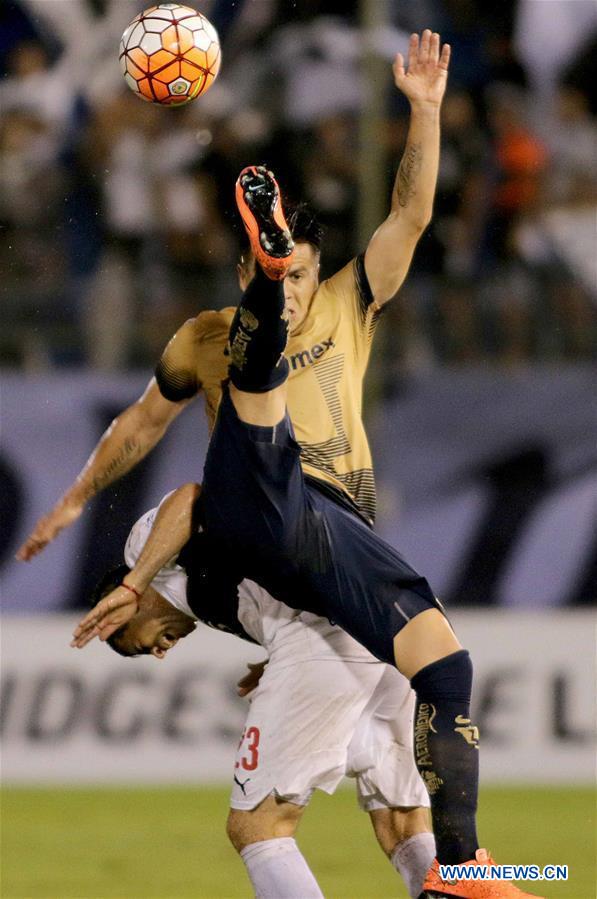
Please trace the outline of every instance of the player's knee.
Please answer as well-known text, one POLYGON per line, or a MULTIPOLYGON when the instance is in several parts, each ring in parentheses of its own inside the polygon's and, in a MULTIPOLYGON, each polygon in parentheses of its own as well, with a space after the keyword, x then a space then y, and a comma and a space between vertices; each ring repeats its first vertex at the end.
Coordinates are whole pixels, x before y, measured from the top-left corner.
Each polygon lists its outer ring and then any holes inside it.
POLYGON ((275 795, 269 795, 262 803, 252 810, 230 809, 227 821, 226 830, 229 840, 238 852, 253 843, 284 837, 294 837, 299 822, 305 807, 278 799, 275 795))
POLYGON ((249 813, 234 809, 230 809, 226 824, 226 831, 228 838, 235 849, 239 853, 254 840, 251 836, 249 813))
POLYGON ((394 651, 396 666, 404 676, 410 679, 423 668, 463 649, 444 614, 436 607, 419 613, 400 629, 394 638, 394 651))

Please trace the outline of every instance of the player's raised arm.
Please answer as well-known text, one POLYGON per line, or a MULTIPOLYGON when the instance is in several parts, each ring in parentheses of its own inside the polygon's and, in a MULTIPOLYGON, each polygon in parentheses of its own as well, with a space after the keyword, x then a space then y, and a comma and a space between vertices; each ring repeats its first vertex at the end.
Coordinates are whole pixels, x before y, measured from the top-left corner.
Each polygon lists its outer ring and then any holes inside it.
POLYGON ((447 43, 440 47, 440 35, 425 29, 420 39, 416 33, 411 36, 406 67, 402 54, 398 54, 393 65, 395 84, 409 100, 411 109, 407 140, 392 194, 390 214, 371 238, 365 254, 365 268, 375 302, 379 307, 393 297, 404 281, 418 240, 431 220, 439 163, 440 143, 440 109, 446 86, 451 47, 447 43))
POLYGON ((201 486, 190 482, 177 489, 162 502, 149 535, 134 566, 124 579, 122 584, 101 600, 80 622, 73 633, 72 648, 82 648, 97 636, 104 641, 134 616, 138 609, 138 600, 149 586, 158 571, 177 555, 190 538, 193 528, 194 504, 200 495, 201 486))
POLYGON ((33 530, 19 549, 15 557, 21 561, 28 561, 38 554, 64 530, 79 518, 86 503, 105 488, 135 467, 158 443, 172 422, 201 388, 192 370, 194 348, 194 320, 189 320, 179 330, 169 343, 160 361, 156 374, 158 382, 153 377, 141 398, 130 406, 115 419, 104 433, 74 483, 68 488, 49 513, 38 520, 33 530))
POLYGON ((74 483, 68 488, 49 513, 38 520, 33 530, 19 549, 15 557, 22 561, 28 561, 38 554, 64 530, 79 518, 87 502, 106 487, 121 477, 137 465, 159 441, 172 421, 187 403, 175 403, 164 399, 153 378, 142 397, 117 417, 104 433, 74 483))

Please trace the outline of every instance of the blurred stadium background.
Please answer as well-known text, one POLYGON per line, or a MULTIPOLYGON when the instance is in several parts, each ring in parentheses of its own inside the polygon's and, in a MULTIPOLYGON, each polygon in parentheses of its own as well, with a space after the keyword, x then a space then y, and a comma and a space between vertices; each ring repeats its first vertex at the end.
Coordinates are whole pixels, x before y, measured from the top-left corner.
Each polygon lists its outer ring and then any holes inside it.
MULTIPOLYGON (((331 273, 361 249, 384 215, 406 132, 409 110, 391 83, 390 62, 412 31, 431 26, 454 50, 443 114, 442 160, 433 223, 421 241, 407 284, 389 308, 378 335, 365 403, 378 477, 380 530, 426 573, 449 607, 477 665, 476 710, 484 740, 482 828, 500 861, 570 864, 570 882, 545 887, 545 895, 587 899, 595 893, 594 816, 594 607, 597 579, 596 242, 597 6, 589 0, 256 0, 215 0, 194 4, 214 22, 223 43, 223 69, 211 92, 183 109, 169 110, 142 103, 124 86, 116 58, 121 31, 149 0, 6 0, 0 7, 0 185, 3 429, 0 457, 0 562, 2 578, 3 897, 221 897, 250 895, 242 868, 223 836, 229 772, 245 709, 233 690, 245 662, 261 653, 205 628, 161 666, 143 658, 132 664, 94 645, 82 655, 68 650, 69 633, 88 592, 108 563, 120 560, 124 538, 136 517, 181 481, 199 478, 207 437, 199 406, 178 420, 164 442, 137 471, 93 502, 82 520, 28 566, 12 561, 18 543, 72 480, 109 420, 142 392, 166 339, 189 315, 236 301, 235 265, 239 233, 233 205, 233 181, 244 164, 263 160, 279 172, 291 198, 310 200, 326 224, 322 274, 331 273)), ((304 847, 328 896, 359 899, 403 895, 348 793, 317 802, 304 826, 304 847)))

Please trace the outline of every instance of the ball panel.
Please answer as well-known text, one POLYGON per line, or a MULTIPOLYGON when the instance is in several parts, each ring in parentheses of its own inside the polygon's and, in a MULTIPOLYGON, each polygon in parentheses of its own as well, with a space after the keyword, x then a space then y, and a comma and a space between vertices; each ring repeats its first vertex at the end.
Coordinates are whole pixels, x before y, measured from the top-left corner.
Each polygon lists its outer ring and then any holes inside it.
POLYGON ((191 63, 185 60, 182 60, 180 65, 181 67, 181 76, 191 81, 191 82, 198 78, 198 75, 201 74, 197 67, 191 63))
POLYGON ((213 42, 219 45, 219 37, 217 32, 215 28, 212 24, 208 19, 204 18, 203 23, 203 27, 207 34, 213 42))
POLYGON ((139 90, 137 80, 127 71, 125 74, 125 80, 129 87, 137 94, 139 90))
POLYGON ((207 64, 210 70, 213 72, 214 76, 218 73, 220 67, 221 55, 219 45, 215 44, 212 44, 206 54, 207 64))
POLYGON ((188 28, 193 31, 198 30, 202 30, 204 25, 204 18, 200 15, 194 12, 194 15, 188 18, 184 18, 184 25, 188 28))
POLYGON ((178 30, 176 25, 169 23, 167 27, 161 35, 162 46, 174 53, 178 53, 179 51, 178 30))
POLYGON ((149 101, 154 102, 155 98, 154 94, 151 89, 150 80, 149 78, 144 78, 137 83, 138 87, 139 93, 143 98, 149 101))
POLYGON ((126 49, 130 49, 139 45, 145 33, 142 22, 138 22, 136 26, 131 31, 126 42, 126 49))
POLYGON ((204 69, 208 68, 207 59, 205 52, 194 47, 185 54, 185 58, 192 63, 204 69))
POLYGON ((149 55, 160 50, 162 46, 161 41, 161 35, 150 32, 146 32, 141 41, 139 47, 149 55))
POLYGON ((152 81, 152 87, 156 97, 158 101, 162 101, 166 100, 169 96, 169 91, 167 85, 161 82, 154 78, 152 81))
POLYGON ((193 32, 194 38, 195 46, 202 50, 207 51, 214 43, 211 37, 204 28, 193 32))
POLYGON ((210 85, 209 77, 207 73, 202 73, 200 77, 193 83, 189 92, 189 99, 193 99, 206 91, 210 85))
POLYGON ((129 59, 127 62, 127 71, 134 79, 139 80, 146 76, 146 71, 142 70, 137 66, 129 59))
POLYGON ((151 7, 144 11, 143 16, 167 19, 170 21, 178 21, 182 19, 199 15, 194 9, 177 3, 161 4, 151 7))
POLYGON ((147 9, 141 14, 145 17, 158 17, 170 21, 174 18, 173 9, 177 8, 179 4, 158 4, 147 9))
POLYGON ((199 14, 193 9, 189 7, 185 6, 179 6, 174 18, 178 21, 185 20, 185 25, 189 18, 201 17, 201 14, 199 14))
POLYGON ((172 22, 168 19, 158 18, 154 16, 144 19, 143 23, 145 31, 148 33, 156 33, 160 34, 170 27, 172 27, 172 22))
POLYGON ((138 47, 136 47, 128 51, 128 58, 145 73, 148 71, 149 63, 146 53, 138 47))
POLYGON ((164 84, 166 84, 180 78, 181 74, 181 64, 177 61, 162 70, 154 74, 154 79, 164 84))
POLYGON ((166 50, 161 49, 149 56, 149 71, 153 73, 162 68, 169 65, 175 61, 175 56, 166 50))
MULTIPOLYGON (((210 88, 216 79, 218 74, 217 69, 215 72, 213 71, 207 73, 207 81, 203 88, 203 93, 210 88)), ((219 68, 219 62, 218 65, 219 68)))
MULTIPOLYGON (((193 36, 192 32, 187 29, 181 24, 176 27, 179 52, 182 54, 186 54, 194 45, 193 36)), ((164 34, 164 41, 166 38, 164 34)))

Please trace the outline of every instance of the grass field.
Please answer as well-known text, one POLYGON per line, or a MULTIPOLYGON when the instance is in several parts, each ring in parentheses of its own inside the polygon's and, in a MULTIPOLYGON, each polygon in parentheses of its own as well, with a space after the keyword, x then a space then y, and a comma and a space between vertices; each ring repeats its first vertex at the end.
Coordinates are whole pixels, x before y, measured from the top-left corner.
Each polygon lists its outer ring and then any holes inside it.
MULTIPOLYGON (((229 899, 252 896, 243 866, 224 837, 228 790, 216 788, 108 789, 8 789, 2 792, 2 877, 0 893, 3 899, 117 899, 229 899)), ((479 823, 483 844, 490 847, 500 863, 568 864, 569 882, 543 886, 543 896, 591 899, 595 896, 595 797, 589 789, 500 789, 485 789, 479 823)), ((328 899, 383 899, 407 896, 400 880, 376 846, 367 816, 358 811, 352 790, 346 788, 332 797, 316 795, 299 833, 300 844, 328 899)))

